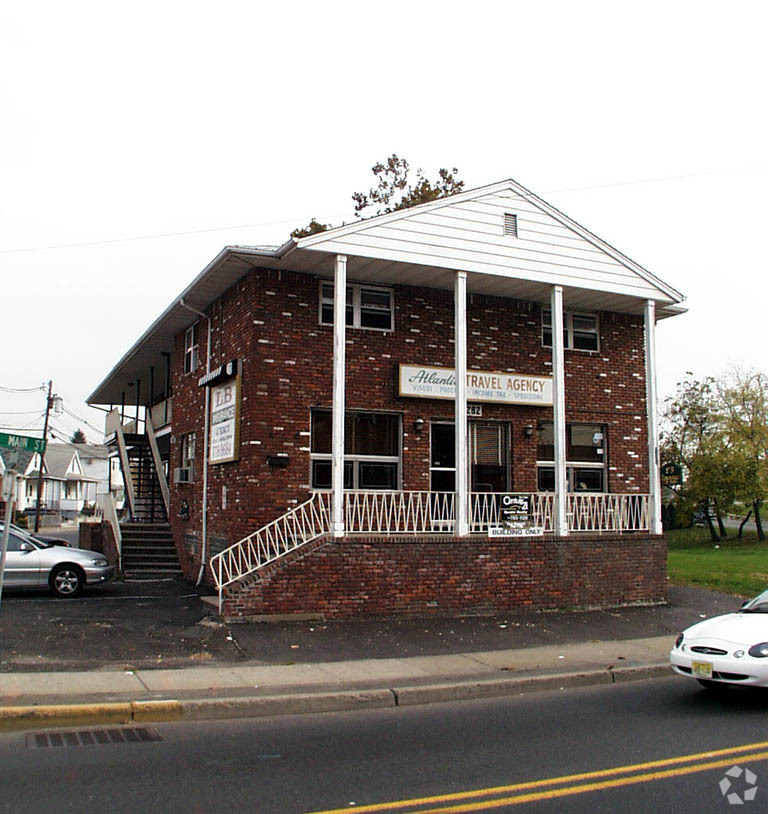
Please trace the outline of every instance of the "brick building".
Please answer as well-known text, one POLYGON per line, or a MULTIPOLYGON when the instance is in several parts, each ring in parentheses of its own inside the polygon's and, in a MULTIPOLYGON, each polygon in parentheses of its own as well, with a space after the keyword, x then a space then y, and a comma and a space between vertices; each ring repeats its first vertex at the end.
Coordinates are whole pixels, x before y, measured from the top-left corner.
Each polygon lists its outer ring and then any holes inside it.
POLYGON ((512 180, 268 248, 226 247, 148 329, 89 398, 91 404, 110 405, 106 431, 125 472, 126 498, 134 520, 169 521, 183 573, 219 586, 222 610, 231 616, 318 611, 333 616, 603 605, 659 601, 664 598, 665 548, 660 526, 654 357, 655 320, 683 312, 681 294, 512 180))

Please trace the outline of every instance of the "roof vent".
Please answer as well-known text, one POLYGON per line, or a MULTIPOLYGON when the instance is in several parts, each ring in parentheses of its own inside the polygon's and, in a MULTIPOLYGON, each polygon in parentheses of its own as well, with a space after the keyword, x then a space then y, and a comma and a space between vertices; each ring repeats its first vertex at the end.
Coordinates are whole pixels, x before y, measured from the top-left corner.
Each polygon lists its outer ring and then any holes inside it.
POLYGON ((507 236, 518 237, 517 216, 516 214, 508 213, 504 213, 504 235, 507 236))

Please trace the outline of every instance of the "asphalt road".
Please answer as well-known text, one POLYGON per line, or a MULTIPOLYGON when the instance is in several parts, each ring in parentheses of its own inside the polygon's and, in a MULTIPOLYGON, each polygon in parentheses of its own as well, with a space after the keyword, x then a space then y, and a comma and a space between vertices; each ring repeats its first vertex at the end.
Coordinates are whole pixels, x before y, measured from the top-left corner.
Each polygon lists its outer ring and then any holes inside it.
MULTIPOLYGON (((158 740, 86 745, 70 730, 71 745, 50 746, 49 732, 0 735, 0 812, 176 812, 252 812, 278 814, 324 810, 367 811, 371 805, 389 804, 378 811, 442 812, 483 810, 553 812, 720 812, 731 809, 719 786, 727 778, 732 792, 742 795, 756 783, 756 799, 744 802, 741 810, 765 810, 768 795, 767 694, 740 689, 721 695, 710 694, 690 680, 673 679, 545 693, 509 699, 358 712, 241 721, 158 725, 145 729, 158 740), (755 772, 753 785, 724 773, 735 766, 755 772), (701 753, 750 747, 714 756, 701 753)), ((106 731, 90 729, 89 738, 106 731)))

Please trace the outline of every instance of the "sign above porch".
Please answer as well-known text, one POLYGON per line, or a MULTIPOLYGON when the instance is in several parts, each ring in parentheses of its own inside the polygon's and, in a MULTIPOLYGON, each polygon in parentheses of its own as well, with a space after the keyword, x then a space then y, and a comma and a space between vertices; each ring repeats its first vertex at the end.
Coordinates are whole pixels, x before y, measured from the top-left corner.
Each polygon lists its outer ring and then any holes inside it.
MULTIPOLYGON (((467 387, 467 397, 468 401, 549 406, 553 405, 552 384, 552 377, 545 377, 472 370, 466 373, 467 387)), ((398 396, 406 397, 454 400, 455 396, 456 380, 455 369, 447 368, 399 364, 398 396)))

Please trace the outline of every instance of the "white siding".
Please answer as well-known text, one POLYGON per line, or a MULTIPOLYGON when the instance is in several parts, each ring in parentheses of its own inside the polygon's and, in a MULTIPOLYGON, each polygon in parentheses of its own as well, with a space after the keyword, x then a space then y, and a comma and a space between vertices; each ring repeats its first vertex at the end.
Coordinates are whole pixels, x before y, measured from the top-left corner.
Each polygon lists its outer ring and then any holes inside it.
POLYGON ((329 252, 442 267, 627 295, 669 301, 669 296, 640 274, 512 189, 493 192, 396 217, 373 221, 370 226, 344 231, 307 247, 329 252), (517 214, 518 238, 504 235, 504 213, 517 214))

